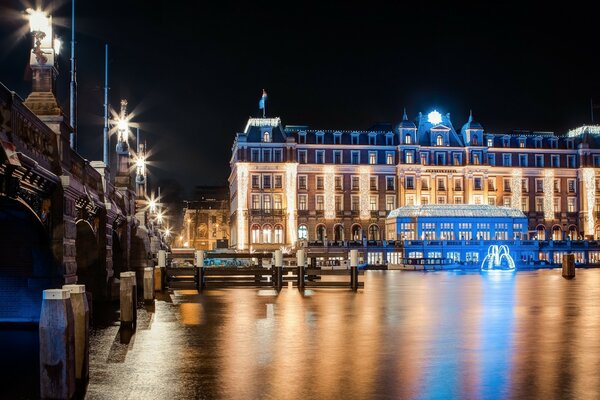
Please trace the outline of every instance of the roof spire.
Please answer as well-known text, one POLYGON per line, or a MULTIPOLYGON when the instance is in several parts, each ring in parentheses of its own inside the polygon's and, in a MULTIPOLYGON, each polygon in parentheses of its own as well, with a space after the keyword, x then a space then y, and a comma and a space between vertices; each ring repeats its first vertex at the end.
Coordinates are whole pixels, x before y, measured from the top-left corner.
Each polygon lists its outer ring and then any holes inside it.
POLYGON ((472 122, 473 120, 472 109, 470 109, 469 119, 468 122, 472 122))
POLYGON ((406 111, 406 107, 404 107, 403 112, 403 119, 401 120, 406 121, 408 120, 408 119, 406 111))

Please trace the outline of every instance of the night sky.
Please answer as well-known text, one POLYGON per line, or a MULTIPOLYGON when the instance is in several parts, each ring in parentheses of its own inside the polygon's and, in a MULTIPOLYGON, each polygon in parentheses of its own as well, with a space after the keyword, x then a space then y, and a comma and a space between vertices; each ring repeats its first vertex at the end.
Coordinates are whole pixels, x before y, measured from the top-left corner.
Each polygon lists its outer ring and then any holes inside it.
MULTIPOLYGON (((405 106, 410 118, 434 108, 451 114, 456 129, 461 127, 472 108, 476 119, 491 133, 521 129, 561 132, 590 121, 590 98, 600 99, 598 36, 594 31, 594 14, 591 9, 569 8, 572 3, 561 3, 560 7, 508 3, 488 5, 451 2, 445 5, 422 1, 400 2, 394 7, 376 1, 324 3, 282 1, 275 3, 249 1, 237 4, 220 1, 78 1, 76 22, 79 95, 79 152, 90 160, 101 159, 104 42, 110 45, 110 103, 117 108, 121 98, 127 98, 153 154, 152 181, 175 179, 188 193, 195 185, 226 184, 232 142, 237 131, 242 131, 249 116, 259 114, 257 104, 264 87, 268 93, 267 114, 281 117, 284 124, 301 124, 324 129, 367 129, 376 122, 399 122, 405 106)), ((0 0, 0 82, 26 98, 32 83, 24 80, 30 41, 21 13, 28 5, 19 1, 0 0)), ((43 3, 52 7, 59 34, 69 42, 70 1, 43 3)), ((68 50, 60 56, 59 99, 68 110, 68 50)))

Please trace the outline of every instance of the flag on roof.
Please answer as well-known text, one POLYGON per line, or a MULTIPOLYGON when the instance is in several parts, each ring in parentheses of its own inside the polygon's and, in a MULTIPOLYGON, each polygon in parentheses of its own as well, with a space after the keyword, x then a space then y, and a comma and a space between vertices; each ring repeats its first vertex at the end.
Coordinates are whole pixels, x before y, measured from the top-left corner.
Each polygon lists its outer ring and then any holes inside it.
POLYGON ((266 105, 267 94, 265 90, 263 88, 263 93, 261 98, 259 101, 259 109, 260 109, 264 110, 266 105))

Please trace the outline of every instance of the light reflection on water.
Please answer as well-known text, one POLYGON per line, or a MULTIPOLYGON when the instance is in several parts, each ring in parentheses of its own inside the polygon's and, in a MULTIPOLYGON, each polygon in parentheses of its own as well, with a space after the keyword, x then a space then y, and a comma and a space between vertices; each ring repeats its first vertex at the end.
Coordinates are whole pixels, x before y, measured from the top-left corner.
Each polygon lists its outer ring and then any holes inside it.
POLYGON ((224 296, 203 298, 205 313, 218 311, 202 329, 206 335, 214 335, 211 356, 215 361, 216 383, 214 396, 225 398, 402 398, 502 398, 515 397, 556 398, 572 392, 593 397, 598 386, 597 372, 600 361, 600 317, 596 304, 600 294, 600 270, 579 270, 576 280, 566 281, 557 270, 504 274, 476 274, 388 272, 372 271, 367 273, 365 290, 358 293, 336 290, 315 290, 312 296, 304 297, 295 290, 284 290, 276 297, 261 297, 251 289, 228 290, 224 296))

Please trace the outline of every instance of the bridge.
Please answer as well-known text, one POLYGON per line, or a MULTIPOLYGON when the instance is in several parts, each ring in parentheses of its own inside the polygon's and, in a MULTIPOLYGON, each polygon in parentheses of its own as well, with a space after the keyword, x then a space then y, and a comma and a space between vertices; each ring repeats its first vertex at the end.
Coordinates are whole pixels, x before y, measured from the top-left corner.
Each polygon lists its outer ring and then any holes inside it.
POLYGON ((35 322, 39 320, 42 290, 70 283, 83 283, 94 300, 110 299, 114 294, 111 287, 121 271, 140 271, 137 275, 141 279, 143 267, 153 266, 152 253, 162 246, 157 236, 145 224, 146 218, 138 200, 129 168, 131 161, 128 155, 117 155, 117 165, 125 167, 111 173, 110 168, 101 161, 88 161, 69 146, 69 133, 73 131, 53 94, 53 71, 34 70, 33 92, 24 100, 0 83, 0 244, 0 322, 35 322))

